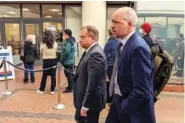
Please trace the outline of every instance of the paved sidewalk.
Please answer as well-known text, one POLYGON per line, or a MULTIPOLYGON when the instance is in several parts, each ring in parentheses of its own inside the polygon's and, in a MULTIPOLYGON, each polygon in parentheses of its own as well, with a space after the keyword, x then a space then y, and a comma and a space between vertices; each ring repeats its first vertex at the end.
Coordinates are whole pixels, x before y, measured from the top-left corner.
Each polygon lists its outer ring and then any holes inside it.
MULTIPOLYGON (((14 92, 11 96, 3 97, 5 96, 0 96, 0 123, 75 123, 74 118, 74 114, 75 110, 73 104, 73 99, 72 94, 61 94, 62 102, 66 107, 65 109, 61 110, 57 110, 53 109, 53 104, 54 106, 57 102, 57 94, 53 95, 50 95, 50 90, 49 92, 50 84, 50 76, 48 79, 45 94, 41 95, 37 94, 36 90, 39 86, 42 73, 36 73, 36 82, 33 84, 30 83, 26 84, 22 83, 23 75, 22 71, 16 70, 16 81, 13 80, 9 81, 10 88, 14 90, 13 92, 14 92)), ((160 96, 160 100, 155 104, 155 108, 157 123, 183 123, 184 119, 184 95, 183 93, 179 93, 163 92, 160 96)), ((101 114, 100 119, 100 123, 104 123, 104 121, 107 115, 108 111, 106 108, 101 114)), ((0 80, 0 92, 4 91, 4 82, 0 80)), ((63 74, 62 75, 62 85, 65 85, 66 80, 63 74)), ((41 67, 36 67, 36 69, 41 69, 41 67)))

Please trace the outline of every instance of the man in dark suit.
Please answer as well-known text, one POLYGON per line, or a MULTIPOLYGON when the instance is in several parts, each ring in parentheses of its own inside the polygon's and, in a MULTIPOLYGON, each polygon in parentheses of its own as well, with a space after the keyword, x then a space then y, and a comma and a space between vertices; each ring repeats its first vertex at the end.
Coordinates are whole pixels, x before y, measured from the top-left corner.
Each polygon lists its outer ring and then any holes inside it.
POLYGON ((83 26, 80 32, 80 43, 81 47, 85 49, 85 51, 83 54, 78 66, 77 71, 74 78, 74 103, 76 110, 75 116, 75 120, 79 123, 98 123, 100 111, 105 108, 106 98, 106 84, 105 82, 107 65, 106 64, 106 59, 104 53, 102 49, 99 45, 97 41, 98 41, 99 33, 97 29, 95 27, 91 26, 83 26))
POLYGON ((106 120, 106 123, 155 123, 154 105, 153 90, 153 77, 154 67, 152 57, 149 46, 146 43, 140 36, 135 33, 135 29, 137 18, 136 11, 131 8, 127 7, 123 7, 115 11, 112 16, 112 23, 111 27, 115 36, 120 39, 121 42, 117 49, 113 72, 109 89, 109 93, 113 98, 109 113, 106 120))

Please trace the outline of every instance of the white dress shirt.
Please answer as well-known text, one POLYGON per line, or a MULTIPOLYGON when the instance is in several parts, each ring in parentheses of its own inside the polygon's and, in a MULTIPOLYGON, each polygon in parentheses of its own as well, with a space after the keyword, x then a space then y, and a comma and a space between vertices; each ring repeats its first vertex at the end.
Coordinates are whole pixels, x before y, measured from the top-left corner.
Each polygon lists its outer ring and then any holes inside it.
MULTIPOLYGON (((119 86, 117 81, 117 77, 118 71, 115 73, 117 73, 115 77, 115 81, 114 85, 115 83, 114 90, 114 94, 118 94, 118 95, 122 96, 119 86)), ((122 51, 128 40, 134 33, 136 31, 133 31, 123 39, 121 39, 121 43, 123 44, 121 47, 121 51, 122 51)))

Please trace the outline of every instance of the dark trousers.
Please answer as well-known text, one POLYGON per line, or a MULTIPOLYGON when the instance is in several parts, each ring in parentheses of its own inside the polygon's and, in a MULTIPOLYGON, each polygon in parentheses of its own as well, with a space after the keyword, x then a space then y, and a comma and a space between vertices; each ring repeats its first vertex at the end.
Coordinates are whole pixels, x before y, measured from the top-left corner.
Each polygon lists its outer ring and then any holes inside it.
POLYGON ((122 100, 121 96, 120 96, 116 94, 115 95, 114 93, 113 98, 111 105, 110 110, 109 112, 105 123, 130 123, 129 116, 126 114, 124 112, 121 108, 121 104, 122 100))
POLYGON ((106 82, 107 86, 107 103, 111 103, 112 99, 109 95, 109 87, 112 74, 113 70, 113 66, 108 66, 107 73, 108 79, 109 77, 109 82, 106 82))
MULTIPOLYGON (((66 71, 64 71, 66 77, 68 82, 68 87, 67 88, 68 90, 72 90, 73 79, 73 75, 72 75, 66 71)), ((69 71, 73 73, 74 65, 72 64, 70 65, 64 65, 65 68, 69 71)))
POLYGON ((111 79, 112 74, 113 70, 113 66, 108 66, 107 73, 109 80, 111 79))
MULTIPOLYGON (((53 91, 55 91, 56 83, 56 68, 52 69, 44 71, 43 72, 42 79, 41 80, 40 89, 38 90, 42 91, 46 90, 45 89, 47 78, 48 75, 52 76, 51 77, 51 86, 50 90, 53 91)), ((43 60, 43 69, 54 66, 57 64, 57 59, 47 59, 43 60)))
POLYGON ((184 59, 178 59, 177 62, 177 74, 176 72, 177 77, 183 77, 183 73, 184 69, 183 71, 184 65, 184 59))
MULTIPOLYGON (((25 69, 34 70, 34 62, 24 62, 24 65, 25 69)), ((27 79, 28 79, 29 74, 30 72, 31 79, 32 79, 36 78, 34 76, 34 72, 32 71, 28 72, 30 71, 24 71, 24 78, 27 79)))
POLYGON ((99 123, 99 117, 100 111, 92 111, 90 109, 87 113, 87 117, 81 117, 80 112, 80 110, 76 110, 75 117, 75 121, 76 119, 77 123, 99 123))

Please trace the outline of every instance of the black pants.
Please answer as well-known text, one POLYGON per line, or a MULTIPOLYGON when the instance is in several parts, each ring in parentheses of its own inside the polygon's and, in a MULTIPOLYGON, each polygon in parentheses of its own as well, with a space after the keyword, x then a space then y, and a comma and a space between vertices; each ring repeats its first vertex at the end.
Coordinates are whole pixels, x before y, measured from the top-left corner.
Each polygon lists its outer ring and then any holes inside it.
POLYGON ((99 123, 99 117, 100 111, 92 111, 90 109, 87 113, 87 117, 81 117, 80 112, 80 110, 76 110, 75 117, 75 121, 76 119, 77 123, 99 123))
POLYGON ((112 74, 113 70, 113 66, 108 66, 107 73, 109 80, 111 79, 112 74))
MULTIPOLYGON (((73 75, 72 75, 66 71, 64 71, 66 77, 68 82, 68 87, 67 88, 68 90, 72 90, 73 79, 73 75)), ((74 65, 72 64, 70 65, 64 65, 65 68, 69 71, 73 73, 74 65)))
MULTIPOLYGON (((51 77, 51 86, 50 90, 53 91, 55 91, 56 83, 56 68, 48 70, 47 70, 43 72, 42 79, 41 80, 40 89, 38 90, 42 91, 46 90, 45 89, 47 78, 48 75, 52 76, 51 77)), ((57 64, 57 59, 44 59, 43 62, 43 69, 54 66, 57 64)))
MULTIPOLYGON (((105 83, 107 84, 107 103, 111 103, 112 99, 109 95, 109 89, 110 81, 105 83)), ((108 75, 109 80, 111 80, 111 78, 113 70, 113 66, 108 66, 107 73, 107 77, 108 75)))
POLYGON ((121 108, 121 104, 122 100, 121 96, 120 96, 116 94, 115 95, 114 93, 113 98, 111 105, 110 110, 109 112, 105 123, 130 123, 129 116, 126 114, 124 112, 121 108))

